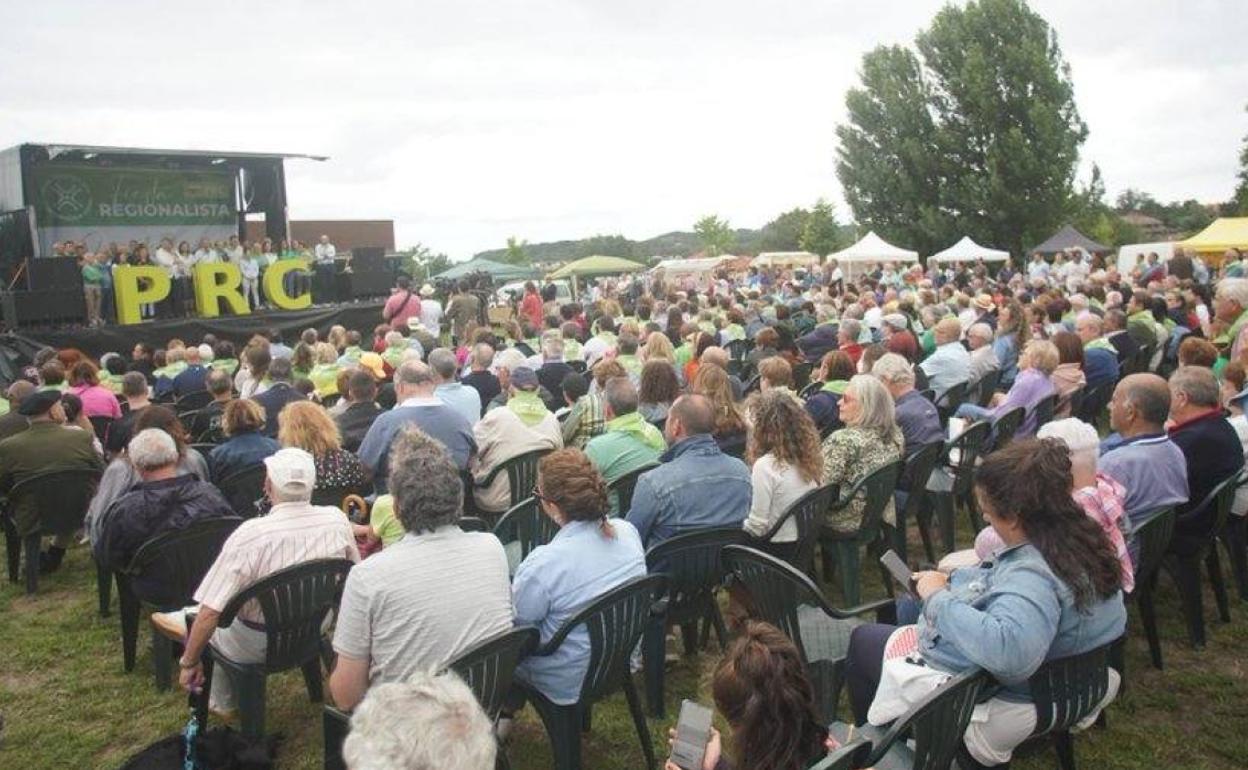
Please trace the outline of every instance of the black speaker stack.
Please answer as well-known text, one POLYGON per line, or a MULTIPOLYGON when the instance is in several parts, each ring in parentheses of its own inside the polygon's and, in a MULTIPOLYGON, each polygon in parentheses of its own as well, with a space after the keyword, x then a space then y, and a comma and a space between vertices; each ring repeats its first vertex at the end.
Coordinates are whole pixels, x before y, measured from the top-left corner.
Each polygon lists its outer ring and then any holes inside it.
POLYGON ((82 323, 87 319, 81 272, 76 259, 69 257, 43 257, 30 259, 27 263, 24 275, 13 288, 0 294, 0 317, 7 328, 82 323))
POLYGON ((356 247, 352 249, 351 270, 351 295, 354 299, 387 296, 394 282, 391 266, 385 259, 385 249, 381 247, 356 247))

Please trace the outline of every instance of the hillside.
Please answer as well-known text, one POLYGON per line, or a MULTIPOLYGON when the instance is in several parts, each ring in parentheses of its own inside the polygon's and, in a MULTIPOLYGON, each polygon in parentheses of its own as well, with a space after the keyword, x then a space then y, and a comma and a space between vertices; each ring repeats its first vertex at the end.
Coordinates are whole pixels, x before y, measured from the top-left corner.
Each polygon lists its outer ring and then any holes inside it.
MULTIPOLYGON (((529 243, 523 247, 532 262, 570 261, 595 254, 626 257, 642 261, 655 255, 683 257, 691 256, 701 251, 702 245, 694 232, 673 231, 646 240, 636 241, 619 236, 597 236, 580 240, 567 240, 539 243, 529 243)), ((736 244, 732 253, 751 255, 758 253, 763 231, 752 229, 736 229, 736 244)), ((476 253, 473 257, 502 261, 506 261, 507 248, 500 248, 476 253)))

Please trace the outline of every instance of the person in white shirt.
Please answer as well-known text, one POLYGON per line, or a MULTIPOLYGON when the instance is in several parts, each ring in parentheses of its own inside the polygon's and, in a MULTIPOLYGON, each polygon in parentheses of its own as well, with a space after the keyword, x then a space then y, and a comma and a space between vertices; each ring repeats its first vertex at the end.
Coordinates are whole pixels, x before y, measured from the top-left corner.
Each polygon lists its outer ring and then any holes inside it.
MULTIPOLYGON (((752 490, 750 511, 742 527, 755 538, 766 535, 793 503, 818 486, 822 478, 823 466, 819 435, 814 422, 800 401, 789 390, 772 388, 753 399, 750 409, 751 426, 747 456, 756 458, 751 472, 752 490)), ((790 519, 775 535, 766 549, 783 558, 792 558, 796 551, 798 532, 796 521, 790 519)))
POLYGON ((232 235, 229 239, 228 243, 224 251, 226 260, 235 264, 239 264, 245 255, 244 247, 240 243, 238 237, 232 235))
POLYGON ((1028 265, 1028 275, 1029 281, 1033 281, 1039 280, 1047 282, 1049 277, 1050 267, 1041 253, 1037 252, 1033 254, 1032 260, 1028 265))
POLYGON ((202 238, 194 255, 194 261, 196 264, 205 263, 214 263, 220 261, 219 254, 208 238, 202 238))
POLYGON ((253 310, 259 308, 261 304, 258 288, 261 265, 261 258, 258 248, 253 246, 248 254, 240 260, 239 265, 242 276, 242 286, 243 294, 253 310))
POLYGON ((336 256, 336 248, 330 241, 328 235, 321 235, 319 243, 315 246, 315 256, 317 264, 326 263, 332 263, 336 256))
POLYGON ((177 256, 172 242, 168 237, 161 241, 159 246, 156 250, 153 258, 153 262, 170 273, 171 277, 176 275, 175 270, 175 266, 177 262, 177 256))
POLYGON ((432 335, 436 338, 440 337, 442 317, 444 313, 443 307, 434 299, 435 289, 427 283, 421 288, 419 293, 422 299, 420 317, 421 325, 432 335))

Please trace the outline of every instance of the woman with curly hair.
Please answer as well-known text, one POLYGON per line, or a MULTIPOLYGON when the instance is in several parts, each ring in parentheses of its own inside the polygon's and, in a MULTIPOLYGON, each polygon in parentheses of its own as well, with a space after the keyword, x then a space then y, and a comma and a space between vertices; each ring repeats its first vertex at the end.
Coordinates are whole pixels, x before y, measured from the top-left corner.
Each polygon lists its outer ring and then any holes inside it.
MULTIPOLYGON (((800 654, 793 642, 775 627, 758 621, 748 621, 716 666, 712 682, 714 705, 730 726, 736 762, 731 762, 724 756, 719 731, 712 729, 702 769, 727 770, 736 767, 751 770, 804 770, 827 755, 828 733, 815 710, 813 689, 800 654)), ((669 760, 664 770, 681 770, 669 760)))
MULTIPOLYGON (((543 513, 560 528, 549 544, 535 548, 518 567, 512 585, 516 624, 539 627, 542 644, 547 643, 561 626, 581 608, 622 583, 646 574, 645 556, 638 531, 626 520, 609 518, 610 504, 605 480, 585 454, 578 449, 561 449, 544 456, 539 463, 537 484, 533 492, 543 513)), ((569 705, 577 701, 589 662, 588 631, 583 627, 572 632, 552 655, 527 657, 517 668, 515 676, 558 705, 569 705)))
POLYGON ((707 398, 710 402, 715 415, 715 422, 712 434, 721 451, 740 457, 746 440, 747 423, 741 408, 734 399, 730 380, 725 369, 709 363, 700 367, 697 376, 692 382, 692 392, 707 398))
MULTIPOLYGON (((640 379, 638 412, 642 414, 643 418, 651 423, 665 420, 671 405, 680 394, 681 390, 674 368, 665 360, 651 360, 644 365, 640 379)), ((652 335, 652 339, 656 338, 666 340, 662 335, 652 335)))
MULTIPOLYGON (((857 723, 884 724, 907 710, 928 688, 914 686, 917 678, 931 677, 933 687, 951 675, 979 667, 1003 686, 998 693, 979 707, 964 735, 966 749, 980 767, 1008 763, 1014 750, 1036 727, 1036 713, 1026 681, 1045 661, 1084 653, 1111 643, 1124 633, 1126 618, 1121 589, 1122 566, 1102 526, 1087 515, 1071 494, 1074 482, 1070 453, 1064 441, 1024 439, 986 456, 975 473, 974 489, 983 517, 1005 544, 990 560, 951 572, 925 571, 914 574, 920 613, 899 604, 899 620, 909 614, 917 626, 900 628, 877 624, 861 626, 852 631, 846 673, 857 723), (922 662, 920 675, 902 678, 894 667, 915 667, 915 656, 922 662), (891 683, 908 681, 906 688, 891 683)), ((1100 708, 1116 694, 1119 676, 1111 670, 1109 691, 1100 708)))
MULTIPOLYGON (((747 443, 747 463, 752 464, 752 494, 750 511, 742 527, 754 537, 763 537, 788 508, 805 494, 819 485, 823 472, 819 436, 813 421, 798 400, 790 392, 774 389, 760 394, 751 404, 751 423, 747 443)), ((769 551, 782 558, 789 558, 795 550, 798 533, 796 522, 791 519, 784 524, 771 541, 769 551)))
POLYGON ((993 344, 993 351, 1000 363, 1001 375, 998 390, 1008 390, 1013 383, 1019 369, 1019 356, 1031 338, 1031 332, 1026 313, 1021 303, 1016 300, 1011 299, 1001 307, 997 323, 995 340, 993 344))
POLYGON ((312 401, 303 400, 292 402, 283 407, 278 417, 278 440, 282 447, 296 447, 304 450, 313 456, 316 474, 315 492, 327 490, 351 490, 357 493, 367 493, 370 487, 362 464, 356 455, 342 448, 340 433, 336 423, 324 408, 312 401))

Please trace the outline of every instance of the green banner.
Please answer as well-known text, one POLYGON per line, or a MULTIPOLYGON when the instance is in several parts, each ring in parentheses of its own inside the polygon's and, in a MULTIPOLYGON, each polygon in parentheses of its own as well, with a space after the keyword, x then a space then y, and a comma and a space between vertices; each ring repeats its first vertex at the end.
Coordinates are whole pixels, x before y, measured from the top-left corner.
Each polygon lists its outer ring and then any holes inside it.
POLYGON ((228 225, 237 223, 234 202, 234 177, 231 171, 203 171, 144 169, 122 169, 52 164, 34 168, 36 219, 39 228, 60 227, 228 225))

